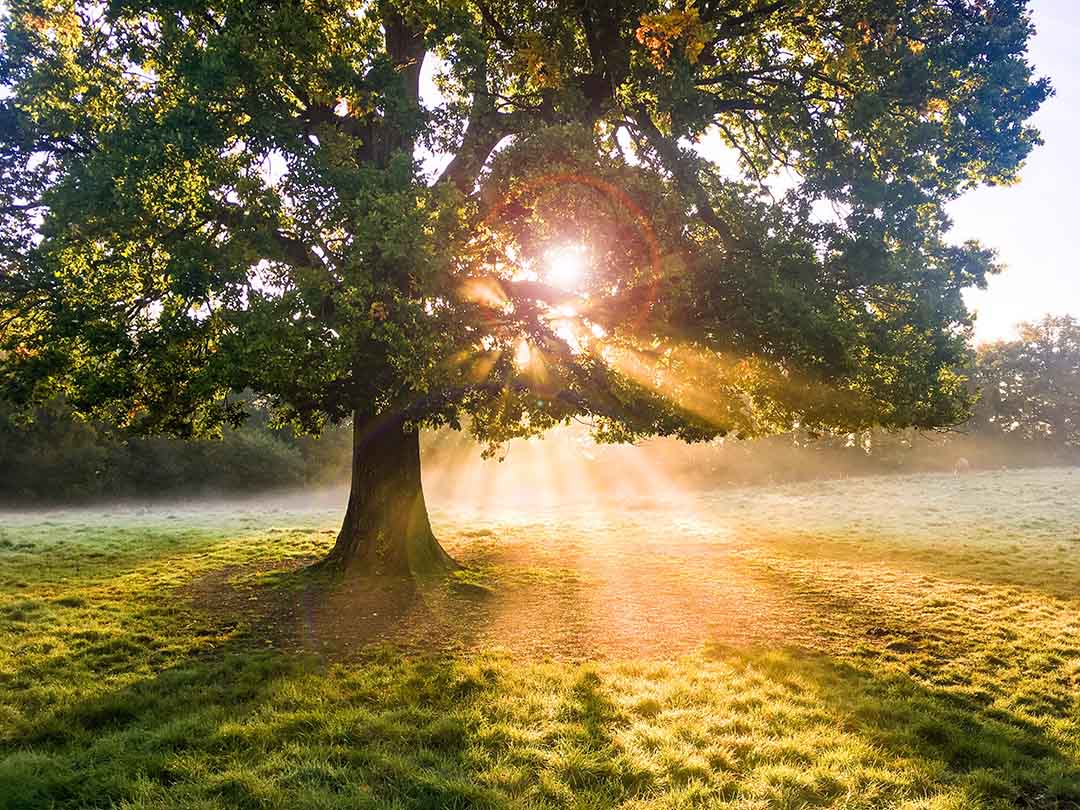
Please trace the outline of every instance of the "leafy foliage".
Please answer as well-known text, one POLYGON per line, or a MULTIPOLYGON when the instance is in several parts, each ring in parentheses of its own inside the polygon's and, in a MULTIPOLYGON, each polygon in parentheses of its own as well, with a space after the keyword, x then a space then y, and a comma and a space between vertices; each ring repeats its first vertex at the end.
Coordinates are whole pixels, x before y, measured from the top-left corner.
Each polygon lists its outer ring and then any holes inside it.
POLYGON ((971 323, 959 294, 995 268, 988 250, 947 244, 944 203, 976 183, 1010 183, 1038 136, 1025 122, 1051 91, 1024 59, 1031 28, 1024 0, 720 0, 680 6, 641 0, 622 5, 406 0, 307 3, 14 0, 6 12, 0 108, 0 380, 9 396, 25 404, 62 394, 73 407, 138 431, 200 436, 243 418, 242 389, 258 390, 279 417, 315 431, 327 421, 394 411, 427 426, 468 424, 481 440, 497 443, 585 415, 611 441, 659 433, 691 440, 789 430, 948 425, 964 418, 969 395, 957 367, 971 323), (545 256, 564 245, 582 245, 589 267, 579 282, 559 287, 544 274, 545 256), (738 158, 738 176, 726 175, 692 143, 713 132, 738 158), (766 182, 784 170, 798 181, 777 198, 766 182), (425 152, 449 159, 436 178, 418 160, 425 152), (433 92, 421 93, 424 61, 434 66, 433 92))
POLYGON ((99 498, 235 494, 337 482, 348 469, 351 442, 348 432, 332 428, 318 438, 294 436, 291 430, 269 428, 266 412, 256 409, 242 427, 225 429, 220 440, 183 441, 164 437, 142 437, 112 429, 103 423, 77 418, 62 401, 51 401, 36 409, 28 421, 0 402, 0 457, 14 461, 0 466, 0 501, 3 505, 68 502, 99 498))
POLYGON ((1030 440, 1043 440, 1064 448, 1080 448, 1080 322, 1070 316, 1047 316, 1038 322, 1021 324, 1019 339, 1011 341, 1002 341, 980 348, 977 359, 977 378, 983 393, 978 412, 979 424, 988 429, 1030 440))

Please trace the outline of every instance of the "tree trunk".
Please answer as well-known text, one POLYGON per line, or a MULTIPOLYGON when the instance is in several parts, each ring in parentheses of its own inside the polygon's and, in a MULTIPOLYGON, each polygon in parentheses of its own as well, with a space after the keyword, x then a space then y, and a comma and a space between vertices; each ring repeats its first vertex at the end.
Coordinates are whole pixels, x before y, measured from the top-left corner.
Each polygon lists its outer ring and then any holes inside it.
POLYGON ((435 539, 430 526, 422 485, 418 430, 406 427, 399 416, 381 416, 365 420, 357 414, 354 424, 351 489, 345 518, 335 545, 325 562, 350 572, 373 575, 423 577, 437 576, 458 567, 435 539))

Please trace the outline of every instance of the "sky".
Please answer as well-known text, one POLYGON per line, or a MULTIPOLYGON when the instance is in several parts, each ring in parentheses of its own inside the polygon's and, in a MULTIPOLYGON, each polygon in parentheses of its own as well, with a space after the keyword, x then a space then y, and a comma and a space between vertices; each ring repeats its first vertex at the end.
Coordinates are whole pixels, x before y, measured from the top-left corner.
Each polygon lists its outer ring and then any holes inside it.
POLYGON ((951 235, 955 241, 976 239, 997 250, 1007 270, 989 280, 987 290, 971 290, 966 296, 967 304, 977 312, 976 340, 980 342, 1012 337, 1016 322, 1035 320, 1047 313, 1080 315, 1080 264, 1077 260, 1073 240, 1080 238, 1080 201, 1080 156, 1077 149, 1080 120, 1080 8, 1079 0, 1032 0, 1031 6, 1037 31, 1030 48, 1030 59, 1039 74, 1049 76, 1057 92, 1032 119, 1046 143, 1035 149, 1024 167, 1019 184, 1003 188, 981 188, 970 192, 949 206, 954 225, 951 235))

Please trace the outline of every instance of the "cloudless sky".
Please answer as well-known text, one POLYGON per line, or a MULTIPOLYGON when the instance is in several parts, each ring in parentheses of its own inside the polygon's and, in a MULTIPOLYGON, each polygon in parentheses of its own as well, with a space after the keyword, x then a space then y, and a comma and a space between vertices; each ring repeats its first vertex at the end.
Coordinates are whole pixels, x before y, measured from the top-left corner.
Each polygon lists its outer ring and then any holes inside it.
POLYGON ((995 249, 1008 269, 990 279, 986 291, 973 290, 965 298, 978 313, 976 340, 985 341, 1011 336, 1016 322, 1037 319, 1046 313, 1080 315, 1080 270, 1075 243, 1080 237, 1080 205, 1076 199, 1080 189, 1080 42, 1080 0, 1033 0, 1031 6, 1037 31, 1029 55, 1039 75, 1050 76, 1057 94, 1045 103, 1034 119, 1046 143, 1035 149, 1025 165, 1018 185, 1002 188, 980 188, 962 197, 949 208, 955 224, 951 236, 957 241, 974 238, 995 249))

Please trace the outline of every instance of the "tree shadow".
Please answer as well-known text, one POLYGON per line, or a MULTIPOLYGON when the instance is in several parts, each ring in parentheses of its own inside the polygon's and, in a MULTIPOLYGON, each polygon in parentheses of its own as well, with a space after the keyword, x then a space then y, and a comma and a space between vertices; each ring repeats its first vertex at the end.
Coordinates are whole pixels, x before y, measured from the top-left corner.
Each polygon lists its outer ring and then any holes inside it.
POLYGON ((589 583, 573 573, 541 565, 526 567, 504 559, 494 547, 471 548, 466 558, 468 566, 445 577, 431 580, 343 572, 298 558, 262 568, 229 567, 198 576, 184 593, 201 613, 239 616, 245 625, 258 628, 261 640, 286 651, 315 653, 337 661, 365 655, 371 648, 389 644, 401 652, 416 655, 457 655, 499 648, 527 658, 587 659, 594 650, 588 632, 593 614, 583 608, 589 604, 589 583))
MULTIPOLYGON (((929 685, 897 670, 874 668, 845 659, 799 649, 780 650, 744 649, 716 646, 706 651, 706 658, 745 670, 755 670, 793 695, 805 692, 805 684, 811 684, 810 698, 839 726, 895 760, 919 764, 919 769, 938 774, 941 785, 958 791, 976 806, 1011 806, 1029 808, 1080 808, 1080 764, 1075 750, 1066 750, 1061 741, 1050 737, 1044 727, 1019 714, 991 705, 985 697, 929 685)), ((1059 719, 1065 720, 1071 708, 1062 705, 1059 719)))
POLYGON ((547 676, 546 687, 558 697, 549 708, 559 722, 510 768, 500 760, 526 730, 509 723, 484 722, 478 713, 493 712, 504 697, 505 662, 405 656, 387 646, 346 667, 312 656, 272 650, 254 652, 244 638, 145 677, 43 711, 23 722, 15 735, 0 735, 0 808, 175 807, 507 807, 527 792, 562 803, 575 787, 598 786, 610 777, 611 742, 605 732, 616 710, 601 692, 596 674, 547 676), (541 785, 532 777, 550 750, 560 778, 541 785))

